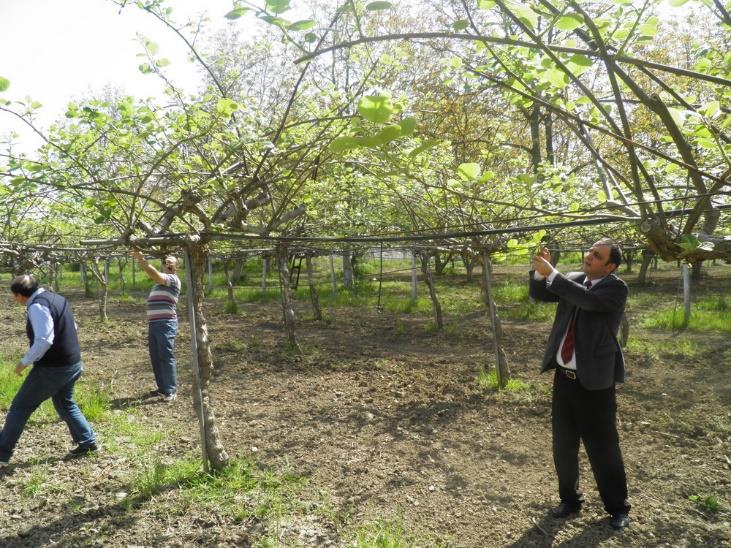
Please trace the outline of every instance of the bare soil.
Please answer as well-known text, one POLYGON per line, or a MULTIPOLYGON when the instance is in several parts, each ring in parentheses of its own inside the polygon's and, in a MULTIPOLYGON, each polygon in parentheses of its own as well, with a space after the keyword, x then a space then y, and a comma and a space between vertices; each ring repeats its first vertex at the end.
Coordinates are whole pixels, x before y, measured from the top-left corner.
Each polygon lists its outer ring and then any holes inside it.
MULTIPOLYGON (((558 499, 550 443, 550 375, 538 375, 537 369, 550 326, 546 323, 505 321, 506 349, 514 377, 533 385, 527 392, 497 393, 476 386, 476 370, 493 360, 489 323, 481 313, 460 318, 460 331, 442 335, 429 329, 430 318, 382 314, 363 308, 330 309, 328 322, 299 321, 298 329, 303 355, 286 351, 278 304, 243 304, 238 315, 224 314, 222 302, 211 301, 207 311, 217 370, 212 388, 224 444, 231 455, 248 455, 264 467, 303 476, 309 481, 299 494, 302 504, 282 525, 283 546, 348 546, 357 527, 378 519, 399 519, 416 545, 495 546, 731 546, 731 342, 727 334, 682 334, 698 344, 699 351, 690 359, 661 350, 655 354, 627 352, 628 378, 618 389, 621 440, 633 506, 631 528, 616 534, 609 526, 585 458, 582 454, 583 485, 588 501, 580 517, 565 522, 546 515, 558 499), (722 507, 714 513, 688 497, 716 495, 722 507)), ((92 459, 62 460, 70 442, 63 423, 34 421, 25 431, 11 465, 0 477, 0 546, 249 546, 264 533, 265 524, 257 519, 238 520, 203 508, 174 512, 175 489, 131 508, 122 503, 141 464, 122 452, 102 451, 92 459)), ((62 289, 76 308, 88 381, 111 388, 113 413, 124 413, 133 408, 152 427, 168 435, 155 451, 163 462, 198 453, 198 427, 190 396, 190 333, 183 317, 177 347, 181 383, 178 401, 162 404, 146 395, 154 386, 147 355, 143 304, 111 300, 109 324, 98 323, 96 301, 62 289)), ((19 353, 24 345, 24 312, 7 299, 0 302, 0 353, 19 353)), ((631 337, 671 343, 671 333, 633 328, 631 337)), ((657 299, 675 299, 677 281, 657 279, 657 299)), ((730 291, 727 268, 699 290, 730 291)), ((298 303, 300 317, 308 317, 307 303, 298 303)), ((116 435, 99 425, 100 435, 116 435)))

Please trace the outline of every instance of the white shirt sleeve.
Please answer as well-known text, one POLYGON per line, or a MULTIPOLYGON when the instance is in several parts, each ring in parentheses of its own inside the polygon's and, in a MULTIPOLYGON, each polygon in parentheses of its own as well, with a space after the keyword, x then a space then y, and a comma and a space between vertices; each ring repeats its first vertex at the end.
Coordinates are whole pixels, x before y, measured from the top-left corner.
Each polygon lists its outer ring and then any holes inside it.
POLYGON ((551 285, 551 284, 554 280, 558 274, 558 271, 554 269, 553 269, 551 273, 547 278, 547 285, 551 285))
POLYGON ((52 345, 54 340, 54 329, 53 320, 49 310, 45 307, 39 304, 33 303, 28 308, 28 315, 33 331, 34 337, 34 341, 25 356, 21 359, 21 363, 25 365, 29 365, 41 359, 52 345))

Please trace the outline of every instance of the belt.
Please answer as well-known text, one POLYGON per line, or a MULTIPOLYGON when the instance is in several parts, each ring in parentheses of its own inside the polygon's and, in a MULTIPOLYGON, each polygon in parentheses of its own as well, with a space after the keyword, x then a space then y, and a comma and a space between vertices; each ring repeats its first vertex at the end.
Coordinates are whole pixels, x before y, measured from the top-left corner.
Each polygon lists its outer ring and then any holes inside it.
POLYGON ((563 374, 567 378, 572 380, 576 380, 577 379, 577 375, 575 370, 566 368, 559 366, 557 366, 557 370, 563 374))

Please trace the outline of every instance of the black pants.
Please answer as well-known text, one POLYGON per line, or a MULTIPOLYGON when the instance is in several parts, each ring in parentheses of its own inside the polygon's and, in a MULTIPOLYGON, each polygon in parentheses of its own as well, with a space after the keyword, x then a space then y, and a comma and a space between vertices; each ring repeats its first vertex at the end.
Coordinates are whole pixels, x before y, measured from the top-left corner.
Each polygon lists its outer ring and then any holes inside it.
POLYGON ((552 411, 553 445, 553 456, 559 482, 559 493, 561 501, 570 505, 579 505, 584 500, 579 485, 579 441, 583 441, 605 509, 610 514, 629 511, 630 506, 627 500, 627 484, 616 425, 616 402, 615 387, 596 391, 584 389, 578 379, 569 379, 562 371, 557 370, 554 378, 552 411))

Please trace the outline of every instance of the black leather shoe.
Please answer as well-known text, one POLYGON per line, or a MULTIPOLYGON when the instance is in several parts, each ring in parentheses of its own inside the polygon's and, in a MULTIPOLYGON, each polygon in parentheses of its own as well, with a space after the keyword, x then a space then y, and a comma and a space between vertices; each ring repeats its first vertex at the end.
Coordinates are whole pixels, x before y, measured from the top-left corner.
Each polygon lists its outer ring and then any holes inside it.
POLYGON ((556 507, 551 510, 552 517, 557 518, 566 518, 572 515, 580 513, 581 505, 570 505, 566 503, 561 503, 556 507))
POLYGON ((625 528, 629 526, 630 520, 628 514, 624 512, 618 512, 620 513, 613 514, 610 521, 611 527, 616 530, 620 530, 625 528))

